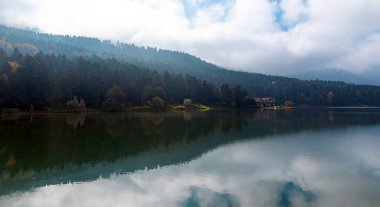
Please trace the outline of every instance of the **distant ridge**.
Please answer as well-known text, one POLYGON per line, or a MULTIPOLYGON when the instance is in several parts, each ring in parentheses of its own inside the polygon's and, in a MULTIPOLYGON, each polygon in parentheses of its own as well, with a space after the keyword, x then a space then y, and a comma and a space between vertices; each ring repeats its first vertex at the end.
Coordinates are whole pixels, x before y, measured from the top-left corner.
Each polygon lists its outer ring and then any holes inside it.
POLYGON ((335 69, 331 68, 333 69, 327 69, 308 71, 298 74, 292 75, 293 77, 298 78, 304 80, 311 80, 338 81, 342 81, 347 83, 351 83, 361 85, 369 84, 370 85, 380 85, 380 81, 376 81, 376 80, 372 78, 372 79, 368 78, 365 74, 361 75, 359 75, 343 70, 339 69, 335 69))
MULTIPOLYGON (((307 105, 320 106, 333 105, 337 106, 358 105, 380 105, 380 87, 367 85, 357 85, 349 84, 342 82, 350 79, 335 79, 339 81, 327 81, 317 77, 318 80, 302 80, 293 78, 229 70, 222 68, 186 53, 149 47, 139 47, 135 45, 122 43, 118 42, 114 43, 108 40, 100 40, 96 38, 83 37, 64 35, 51 35, 28 30, 0 26, 0 47, 9 54, 17 47, 24 54, 35 54, 40 51, 46 54, 63 55, 69 58, 81 56, 90 58, 96 56, 105 59, 115 59, 122 62, 127 62, 135 65, 139 67, 157 71, 162 74, 166 71, 179 74, 188 75, 220 85, 226 83, 232 85, 239 85, 250 93, 258 97, 269 96, 275 97, 279 105, 286 101, 290 100, 299 105, 307 105), (332 94, 335 99, 330 99, 332 94)), ((355 81, 355 83, 366 83, 363 81, 355 81)), ((303 75, 303 79, 310 79, 303 75)), ((354 76, 350 80, 356 80, 354 76)))

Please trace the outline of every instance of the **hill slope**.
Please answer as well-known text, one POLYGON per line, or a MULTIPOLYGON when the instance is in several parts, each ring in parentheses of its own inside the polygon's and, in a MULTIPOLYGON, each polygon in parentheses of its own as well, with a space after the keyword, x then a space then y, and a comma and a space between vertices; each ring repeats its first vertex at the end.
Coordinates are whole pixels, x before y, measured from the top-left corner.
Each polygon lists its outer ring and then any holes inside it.
POLYGON ((185 53, 148 47, 138 47, 132 44, 114 43, 93 38, 43 34, 32 31, 18 29, 0 26, 0 48, 2 48, 10 55, 16 46, 22 53, 35 54, 39 51, 49 54, 60 54, 70 58, 79 56, 90 57, 95 55, 102 58, 114 58, 122 62, 127 62, 136 65, 141 68, 146 68, 157 71, 162 74, 165 71, 176 73, 188 74, 202 80, 210 81, 218 85, 225 83, 232 85, 238 84, 249 92, 259 96, 275 96, 281 105, 284 101, 291 100, 299 105, 334 105, 338 106, 355 105, 380 105, 380 88, 375 86, 358 86, 341 82, 331 81, 321 81, 317 80, 309 81, 303 81, 295 78, 291 78, 228 70, 206 62, 198 58, 185 53))
POLYGON ((327 80, 342 81, 347 83, 360 84, 380 85, 380 82, 378 81, 374 78, 370 76, 366 76, 366 74, 360 75, 354 74, 347 71, 336 69, 323 69, 325 70, 308 71, 300 74, 296 74, 292 76, 303 80, 322 80, 329 81, 327 80))

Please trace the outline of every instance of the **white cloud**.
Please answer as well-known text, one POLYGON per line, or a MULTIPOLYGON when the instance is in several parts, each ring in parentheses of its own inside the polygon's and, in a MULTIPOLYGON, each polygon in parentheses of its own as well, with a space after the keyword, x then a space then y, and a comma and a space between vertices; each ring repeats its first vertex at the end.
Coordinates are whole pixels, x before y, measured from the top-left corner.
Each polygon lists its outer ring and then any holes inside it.
POLYGON ((366 70, 370 70, 374 68, 379 68, 380 64, 380 58, 376 58, 380 53, 380 32, 375 34, 371 35, 365 40, 363 40, 363 43, 355 45, 355 47, 351 48, 351 52, 348 53, 344 56, 336 60, 336 67, 341 68, 352 68, 358 71, 366 70))
POLYGON ((215 4, 206 9, 199 9, 197 10, 194 18, 193 19, 193 24, 196 28, 200 28, 209 26, 211 24, 219 21, 224 18, 225 14, 226 16, 227 9, 224 5, 220 4, 215 4))
POLYGON ((302 16, 306 15, 307 11, 305 10, 307 9, 306 2, 305 0, 282 0, 280 4, 281 9, 284 11, 283 18, 286 24, 294 24, 301 20, 302 16))
POLYGON ((219 2, 202 0, 107 0, 1 0, 0 5, 0 20, 11 25, 25 25, 39 28, 43 31, 51 33, 85 35, 134 43, 140 45, 147 45, 176 50, 185 51, 222 66, 260 72, 281 74, 300 71, 330 67, 337 67, 360 73, 380 67, 380 63, 374 55, 380 47, 375 37, 380 34, 380 1, 376 0, 283 0, 278 3, 267 0, 224 0, 219 2), (185 15, 189 6, 195 13, 190 17, 185 15), (281 31, 281 25, 290 27, 287 31, 281 31), (275 17, 279 8, 282 12, 282 16, 275 17))

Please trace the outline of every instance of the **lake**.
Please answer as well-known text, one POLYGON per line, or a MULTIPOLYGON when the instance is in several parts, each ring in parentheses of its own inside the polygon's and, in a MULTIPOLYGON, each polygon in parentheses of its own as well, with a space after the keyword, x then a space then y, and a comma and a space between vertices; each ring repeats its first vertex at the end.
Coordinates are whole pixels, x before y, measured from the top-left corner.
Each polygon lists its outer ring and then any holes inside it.
POLYGON ((190 207, 205 206, 232 206, 285 207, 312 206, 317 207, 380 207, 380 108, 327 108, 323 109, 297 109, 273 111, 243 111, 192 113, 180 112, 176 113, 84 114, 1 115, 0 122, 0 207, 80 207, 111 206, 163 207, 180 206, 190 207))

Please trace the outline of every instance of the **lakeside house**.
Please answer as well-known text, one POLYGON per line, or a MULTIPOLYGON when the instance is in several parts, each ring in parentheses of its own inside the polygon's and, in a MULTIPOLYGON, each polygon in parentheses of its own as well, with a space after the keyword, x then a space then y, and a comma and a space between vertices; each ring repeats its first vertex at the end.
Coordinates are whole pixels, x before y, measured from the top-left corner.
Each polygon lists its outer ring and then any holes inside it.
POLYGON ((262 97, 258 98, 255 98, 256 103, 258 107, 274 106, 276 105, 276 99, 272 97, 262 97))

